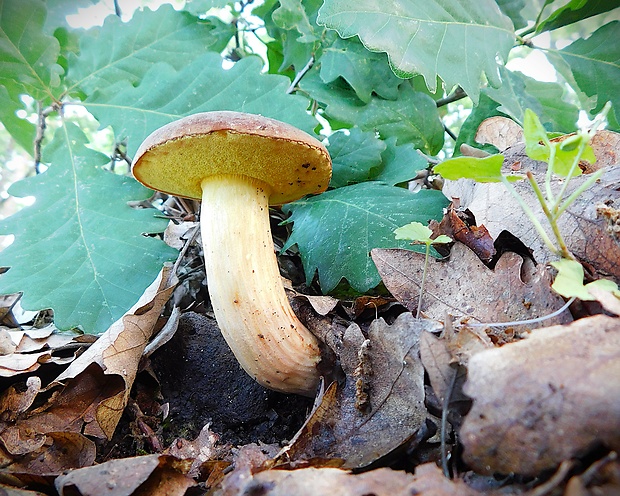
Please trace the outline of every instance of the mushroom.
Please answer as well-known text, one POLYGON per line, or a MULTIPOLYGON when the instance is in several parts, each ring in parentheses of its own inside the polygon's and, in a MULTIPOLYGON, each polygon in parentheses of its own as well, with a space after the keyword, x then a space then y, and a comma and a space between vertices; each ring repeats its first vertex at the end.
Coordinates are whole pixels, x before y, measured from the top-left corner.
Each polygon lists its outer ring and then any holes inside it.
POLYGON ((202 200, 200 222, 209 293, 217 322, 224 337, 242 367, 263 386, 281 392, 313 396, 320 377, 316 367, 321 358, 317 339, 298 319, 291 307, 284 290, 274 249, 269 220, 269 204, 280 205, 326 189, 331 178, 331 160, 325 147, 315 138, 288 124, 257 115, 226 111, 196 113, 171 123, 153 132, 139 147, 132 165, 133 176, 149 188, 177 196, 202 200))

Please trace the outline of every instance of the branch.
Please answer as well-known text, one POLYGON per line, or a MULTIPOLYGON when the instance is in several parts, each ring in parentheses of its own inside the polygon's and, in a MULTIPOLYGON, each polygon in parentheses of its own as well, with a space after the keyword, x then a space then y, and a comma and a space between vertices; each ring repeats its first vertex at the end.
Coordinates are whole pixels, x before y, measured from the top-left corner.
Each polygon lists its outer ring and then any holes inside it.
POLYGON ((46 127, 46 118, 55 108, 51 106, 43 109, 40 102, 38 102, 38 119, 36 129, 36 133, 34 143, 34 163, 35 173, 40 174, 41 154, 41 148, 42 142, 44 138, 46 127))
POLYGON ((438 108, 454 102, 467 97, 466 93, 459 85, 452 94, 444 98, 440 99, 436 101, 436 105, 438 108))
POLYGON ((289 87, 286 92, 287 94, 291 94, 295 89, 297 85, 304 76, 313 66, 315 61, 314 56, 311 56, 309 60, 303 68, 296 75, 294 79, 289 87))

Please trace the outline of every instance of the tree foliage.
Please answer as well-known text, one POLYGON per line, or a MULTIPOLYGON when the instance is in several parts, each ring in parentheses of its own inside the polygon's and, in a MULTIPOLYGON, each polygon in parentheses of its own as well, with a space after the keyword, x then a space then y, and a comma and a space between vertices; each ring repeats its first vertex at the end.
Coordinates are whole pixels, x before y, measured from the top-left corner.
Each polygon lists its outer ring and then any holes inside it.
POLYGON ((132 208, 128 203, 146 199, 150 193, 139 186, 116 161, 118 156, 130 158, 147 134, 180 117, 206 110, 237 110, 265 115, 288 122, 326 140, 334 159, 334 175, 329 193, 285 207, 292 215, 293 230, 288 245, 298 244, 309 281, 317 274, 323 290, 330 290, 343 278, 357 291, 366 291, 380 281, 367 253, 373 248, 399 246, 393 238, 382 233, 395 228, 393 217, 404 223, 438 218, 445 203, 431 192, 411 193, 402 188, 435 156, 448 156, 463 143, 477 146, 472 137, 477 124, 491 115, 505 115, 522 124, 526 107, 536 111, 547 131, 573 131, 580 111, 593 115, 610 99, 609 127, 620 131, 620 46, 617 42, 620 23, 602 21, 592 31, 582 30, 618 7, 618 2, 545 2, 536 9, 522 1, 403 0, 268 0, 257 6, 252 1, 191 0, 180 11, 167 4, 154 11, 145 7, 125 23, 112 12, 102 25, 85 30, 68 27, 65 16, 90 3, 53 0, 0 0, 0 120, 15 141, 33 156, 33 175, 41 163, 46 170, 13 186, 12 194, 35 197, 35 204, 0 222, 0 234, 15 234, 14 244, 0 254, 0 266, 10 267, 0 278, 0 292, 23 292, 25 309, 53 308, 59 328, 79 326, 86 332, 100 333, 132 306, 166 260, 173 260, 176 252, 151 235, 163 231, 167 222, 157 210, 132 208), (524 51, 543 51, 558 71, 558 82, 542 82, 507 68, 505 63, 524 51), (114 135, 113 147, 104 150, 85 133, 83 121, 74 118, 76 108, 114 135), (547 49, 539 48, 537 34, 568 29, 580 35, 572 43, 547 49), (470 116, 462 124, 454 115, 471 106, 470 116))

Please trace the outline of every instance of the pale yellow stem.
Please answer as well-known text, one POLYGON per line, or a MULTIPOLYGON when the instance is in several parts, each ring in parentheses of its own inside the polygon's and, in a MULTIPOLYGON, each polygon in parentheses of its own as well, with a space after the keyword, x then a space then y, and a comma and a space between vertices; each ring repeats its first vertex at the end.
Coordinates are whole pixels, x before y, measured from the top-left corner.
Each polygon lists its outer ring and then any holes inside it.
POLYGON ((320 378, 315 365, 321 360, 317 339, 302 324, 292 310, 283 287, 275 254, 270 226, 268 205, 269 187, 265 183, 240 175, 217 175, 204 180, 202 186, 201 228, 208 285, 211 301, 220 330, 244 370, 262 385, 278 391, 313 396, 320 378))

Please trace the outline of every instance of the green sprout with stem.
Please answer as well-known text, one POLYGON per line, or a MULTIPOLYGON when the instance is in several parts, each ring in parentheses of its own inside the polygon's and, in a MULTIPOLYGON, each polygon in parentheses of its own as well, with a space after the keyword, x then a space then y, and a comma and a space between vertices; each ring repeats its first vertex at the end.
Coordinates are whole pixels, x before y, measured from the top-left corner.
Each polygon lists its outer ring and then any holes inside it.
POLYGON ((397 240, 411 240, 413 244, 422 244, 426 245, 425 256, 425 261, 423 271, 422 279, 420 287, 416 318, 419 319, 421 311, 423 294, 429 258, 431 245, 449 243, 453 240, 447 235, 441 235, 433 239, 431 238, 432 232, 429 228, 418 222, 411 222, 411 223, 398 228, 394 231, 397 240))
MULTIPOLYGON (((531 109, 526 109, 523 122, 526 154, 532 159, 547 163, 543 188, 538 184, 530 170, 524 174, 502 174, 503 155, 499 154, 483 158, 461 157, 450 159, 434 167, 434 172, 447 179, 454 180, 465 178, 481 182, 501 182, 518 203, 532 223, 546 246, 553 254, 570 263, 551 264, 559 270, 558 278, 564 281, 569 280, 576 281, 575 277, 564 278, 564 271, 575 271, 575 263, 580 265, 568 248, 559 229, 558 221, 561 216, 577 198, 600 178, 604 171, 601 169, 595 172, 568 196, 567 190, 570 179, 582 174, 579 164, 582 159, 594 163, 596 158, 589 143, 596 132, 603 124, 611 106, 608 102, 589 127, 584 128, 562 140, 551 140, 536 114, 531 109), (555 238, 553 241, 538 218, 511 183, 526 178, 535 194, 555 238), (557 192, 553 192, 552 183, 553 174, 565 179, 557 192)), ((563 296, 570 297, 577 291, 583 296, 588 295, 575 284, 574 291, 567 290, 566 284, 555 285, 554 289, 563 296)))

